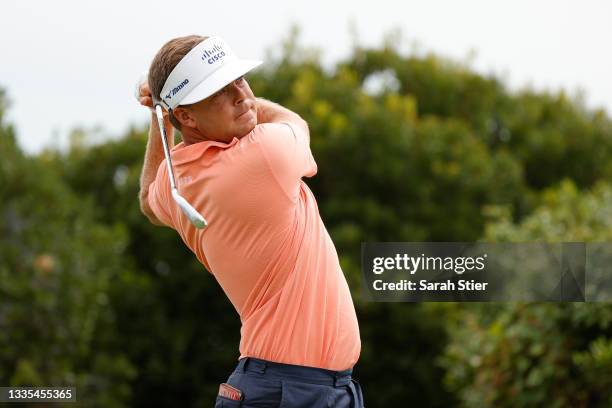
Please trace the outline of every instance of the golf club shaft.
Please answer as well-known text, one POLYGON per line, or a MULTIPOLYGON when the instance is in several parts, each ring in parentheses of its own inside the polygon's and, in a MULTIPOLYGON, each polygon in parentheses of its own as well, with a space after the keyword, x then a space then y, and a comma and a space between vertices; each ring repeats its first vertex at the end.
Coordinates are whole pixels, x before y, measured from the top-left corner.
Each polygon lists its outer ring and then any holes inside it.
POLYGON ((163 146, 165 156, 169 174, 170 183, 172 189, 176 189, 176 187, 173 169, 171 161, 170 151, 169 151, 166 132, 164 124, 163 112, 161 107, 158 103, 155 107, 155 110, 158 122, 158 125, 160 129, 163 146))
POLYGON ((180 195, 176 186, 172 163, 164 124, 163 113, 161 106, 159 104, 155 105, 155 109, 163 145, 168 170, 172 196, 183 212, 195 227, 201 229, 207 227, 207 222, 201 214, 196 210, 180 195))

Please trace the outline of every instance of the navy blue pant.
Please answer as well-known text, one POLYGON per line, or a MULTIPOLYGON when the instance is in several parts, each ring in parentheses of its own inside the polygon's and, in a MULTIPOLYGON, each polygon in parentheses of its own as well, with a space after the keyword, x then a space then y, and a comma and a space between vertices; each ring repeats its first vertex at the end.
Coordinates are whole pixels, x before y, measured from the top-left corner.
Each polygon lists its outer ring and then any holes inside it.
POLYGON ((360 408, 364 406, 360 384, 351 377, 352 369, 341 371, 334 371, 318 368, 277 363, 248 357, 241 359, 226 383, 242 392, 242 401, 237 401, 221 396, 217 396, 215 407, 233 408, 237 407, 248 408, 262 407, 299 408, 360 408))

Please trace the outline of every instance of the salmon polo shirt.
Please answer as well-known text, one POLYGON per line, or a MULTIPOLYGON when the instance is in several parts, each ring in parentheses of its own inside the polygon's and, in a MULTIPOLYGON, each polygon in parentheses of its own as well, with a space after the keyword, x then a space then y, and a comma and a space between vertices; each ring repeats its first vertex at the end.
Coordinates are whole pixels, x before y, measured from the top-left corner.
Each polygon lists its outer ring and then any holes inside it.
POLYGON ((301 178, 316 175, 317 167, 310 150, 308 136, 296 126, 283 123, 258 124, 249 134, 228 143, 205 141, 190 145, 177 144, 171 152, 177 186, 181 195, 207 219, 209 226, 203 230, 195 229, 172 198, 165 159, 159 166, 156 178, 149 188, 149 205, 158 219, 178 232, 183 240, 209 272, 213 274, 239 314, 241 321, 240 357, 252 357, 283 363, 337 370, 349 369, 358 361, 361 347, 358 323, 350 292, 333 243, 320 217, 315 197, 301 178))

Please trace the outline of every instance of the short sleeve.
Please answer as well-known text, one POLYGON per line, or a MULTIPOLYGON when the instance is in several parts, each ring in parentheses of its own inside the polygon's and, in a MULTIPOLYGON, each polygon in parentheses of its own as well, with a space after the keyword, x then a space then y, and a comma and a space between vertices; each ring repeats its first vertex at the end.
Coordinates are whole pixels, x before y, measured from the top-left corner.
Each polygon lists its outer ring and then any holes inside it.
POLYGON ((172 220, 168 210, 171 198, 170 193, 170 189, 168 176, 165 170, 166 164, 164 159, 159 166, 155 180, 150 185, 148 195, 149 206, 153 212, 157 219, 168 226, 172 227, 172 220))
POLYGON ((270 123, 260 126, 261 133, 260 137, 264 155, 275 178, 289 197, 293 200, 297 199, 301 177, 311 177, 315 175, 317 171, 317 165, 310 149, 309 138, 307 134, 296 126, 288 123, 270 123))

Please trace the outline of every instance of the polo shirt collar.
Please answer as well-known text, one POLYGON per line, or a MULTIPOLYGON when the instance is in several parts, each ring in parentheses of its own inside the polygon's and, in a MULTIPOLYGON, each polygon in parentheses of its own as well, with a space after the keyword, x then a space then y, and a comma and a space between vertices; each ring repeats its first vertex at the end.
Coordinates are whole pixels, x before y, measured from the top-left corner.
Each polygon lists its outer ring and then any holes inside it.
POLYGON ((186 145, 183 141, 173 147, 171 151, 172 164, 184 164, 198 159, 210 148, 215 148, 226 149, 231 147, 238 143, 239 139, 235 137, 228 143, 216 141, 204 141, 188 145, 186 145))

